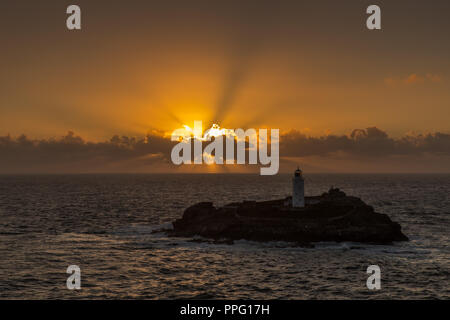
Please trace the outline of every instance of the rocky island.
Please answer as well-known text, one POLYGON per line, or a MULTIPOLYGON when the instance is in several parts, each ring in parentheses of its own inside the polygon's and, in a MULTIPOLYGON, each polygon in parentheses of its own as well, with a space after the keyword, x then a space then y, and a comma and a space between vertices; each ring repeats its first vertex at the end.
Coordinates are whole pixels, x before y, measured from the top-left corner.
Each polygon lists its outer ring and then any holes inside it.
MULTIPOLYGON (((297 202, 290 197, 283 199, 259 202, 253 201, 246 201, 238 203, 233 203, 217 208, 210 202, 201 202, 190 207, 185 210, 182 218, 173 222, 173 230, 169 231, 170 236, 188 237, 199 236, 210 239, 232 242, 241 239, 257 241, 285 241, 307 246, 315 242, 328 241, 341 242, 345 241, 378 244, 390 244, 394 241, 405 241, 409 239, 402 233, 400 224, 393 221, 385 214, 375 212, 373 207, 369 206, 359 198, 347 195, 337 188, 333 188, 319 196, 307 197, 301 196, 300 206, 293 205, 297 202)), ((298 186, 294 180, 294 189, 298 186)), ((294 197, 298 194, 294 191, 294 197)))

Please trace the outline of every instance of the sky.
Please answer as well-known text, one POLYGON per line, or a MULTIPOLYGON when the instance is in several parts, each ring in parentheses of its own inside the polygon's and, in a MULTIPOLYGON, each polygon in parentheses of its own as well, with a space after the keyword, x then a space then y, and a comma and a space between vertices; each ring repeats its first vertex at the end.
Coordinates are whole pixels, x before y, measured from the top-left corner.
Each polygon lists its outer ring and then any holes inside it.
POLYGON ((191 126, 195 120, 202 120, 206 128, 215 123, 227 128, 278 128, 282 134, 280 155, 287 171, 296 163, 302 163, 308 170, 323 172, 450 172, 450 44, 448 37, 450 30, 450 3, 446 1, 373 1, 355 0, 333 1, 77 1, 18 1, 0 2, 0 37, 2 45, 0 64, 0 150, 3 154, 0 172, 62 172, 133 171, 146 172, 175 170, 166 159, 172 145, 163 138, 184 124, 191 126), (82 13, 82 30, 70 31, 66 28, 66 6, 77 3, 82 13), (382 31, 366 29, 366 9, 372 3, 381 7, 382 31), (147 149, 134 150, 146 136, 157 141, 147 149), (352 137, 355 128, 364 133, 352 137), (105 146, 116 151, 108 153, 101 148, 105 146), (50 150, 41 147, 57 145, 50 150))

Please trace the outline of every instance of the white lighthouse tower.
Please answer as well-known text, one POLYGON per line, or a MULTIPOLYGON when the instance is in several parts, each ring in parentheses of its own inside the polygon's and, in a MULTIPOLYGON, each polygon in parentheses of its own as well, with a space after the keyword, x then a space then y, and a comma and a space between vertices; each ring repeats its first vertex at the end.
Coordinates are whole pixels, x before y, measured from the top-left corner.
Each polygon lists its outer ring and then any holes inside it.
POLYGON ((302 174, 302 172, 298 167, 294 174, 293 181, 292 203, 292 207, 297 208, 301 207, 305 207, 304 190, 304 180, 302 174))

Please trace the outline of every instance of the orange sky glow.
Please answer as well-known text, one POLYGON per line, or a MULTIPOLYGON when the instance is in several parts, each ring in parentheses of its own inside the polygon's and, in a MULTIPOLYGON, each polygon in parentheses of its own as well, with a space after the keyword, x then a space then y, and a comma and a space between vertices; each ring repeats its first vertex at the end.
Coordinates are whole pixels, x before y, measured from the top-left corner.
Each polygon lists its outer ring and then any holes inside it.
MULTIPOLYGON (((383 30, 376 32, 368 31, 364 25, 366 1, 348 1, 343 5, 330 0, 320 4, 283 1, 275 9, 270 1, 243 4, 236 1, 216 3, 197 1, 189 5, 185 3, 152 5, 145 1, 137 1, 133 6, 110 4, 110 10, 103 10, 100 2, 78 1, 83 13, 83 30, 71 33, 63 27, 65 2, 57 5, 49 0, 36 3, 13 3, 2 5, 0 35, 5 49, 1 54, 0 136, 17 137, 24 133, 29 139, 58 138, 71 131, 90 142, 108 141, 112 136, 143 137, 148 134, 166 137, 174 130, 184 125, 192 126, 195 120, 202 120, 205 128, 215 123, 225 128, 279 128, 283 135, 295 130, 308 137, 348 136, 356 129, 376 127, 395 139, 420 134, 450 133, 450 45, 447 38, 450 26, 443 3, 440 10, 423 1, 410 1, 408 10, 403 10, 403 4, 389 2, 383 5, 383 30)), ((333 170, 325 161, 316 159, 309 162, 319 170, 333 170)), ((370 165, 369 171, 382 171, 388 167, 383 164, 379 169, 370 165)), ((435 170, 444 170, 442 157, 435 170)), ((352 168, 351 161, 346 159, 344 168, 352 168)))

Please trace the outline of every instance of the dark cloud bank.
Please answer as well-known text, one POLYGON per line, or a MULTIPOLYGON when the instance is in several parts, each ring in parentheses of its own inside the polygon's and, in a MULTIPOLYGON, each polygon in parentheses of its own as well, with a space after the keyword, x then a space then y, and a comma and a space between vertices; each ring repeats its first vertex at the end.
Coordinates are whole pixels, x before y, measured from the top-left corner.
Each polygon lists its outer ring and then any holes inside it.
MULTIPOLYGON (((15 138, 8 136, 0 137, 0 173, 67 173, 120 172, 170 172, 181 168, 171 164, 170 152, 175 142, 153 133, 141 138, 113 136, 108 142, 89 142, 71 132, 61 138, 34 140, 23 135, 15 138)), ((339 160, 341 169, 343 162, 351 164, 346 171, 350 172, 354 163, 370 164, 367 171, 383 172, 389 161, 396 161, 397 166, 416 164, 410 167, 412 171, 422 171, 427 172, 430 165, 436 167, 430 171, 450 172, 450 134, 439 133, 420 135, 409 135, 398 138, 391 138, 383 131, 375 127, 364 129, 356 129, 349 135, 330 135, 319 137, 309 137, 297 131, 292 131, 282 135, 280 141, 281 172, 291 169, 293 162, 299 162, 317 170, 338 171, 333 165, 334 161, 339 160), (429 165, 427 161, 434 162, 429 165)))
POLYGON ((356 129, 349 135, 331 135, 320 137, 308 137, 296 131, 292 131, 282 136, 280 140, 280 154, 284 156, 328 156, 337 153, 344 153, 358 157, 382 157, 429 154, 440 155, 450 155, 450 134, 438 133, 422 135, 410 135, 402 137, 398 139, 390 138, 387 133, 375 127, 371 127, 366 129, 356 129))

